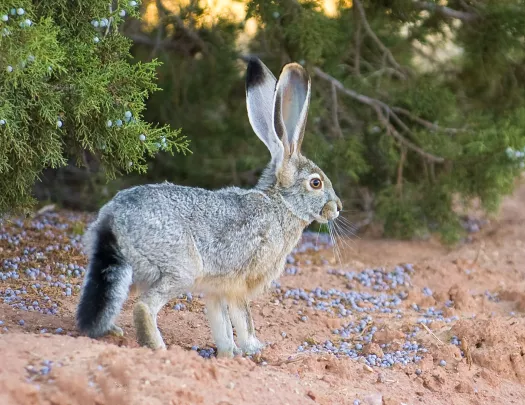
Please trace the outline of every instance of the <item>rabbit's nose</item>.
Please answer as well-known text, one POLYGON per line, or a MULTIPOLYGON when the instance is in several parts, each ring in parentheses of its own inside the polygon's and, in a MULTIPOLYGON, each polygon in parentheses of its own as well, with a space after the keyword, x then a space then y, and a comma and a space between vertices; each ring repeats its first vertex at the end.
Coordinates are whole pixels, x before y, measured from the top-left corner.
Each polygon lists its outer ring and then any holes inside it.
POLYGON ((342 203, 340 199, 338 197, 336 201, 337 210, 339 213, 342 209, 342 203))

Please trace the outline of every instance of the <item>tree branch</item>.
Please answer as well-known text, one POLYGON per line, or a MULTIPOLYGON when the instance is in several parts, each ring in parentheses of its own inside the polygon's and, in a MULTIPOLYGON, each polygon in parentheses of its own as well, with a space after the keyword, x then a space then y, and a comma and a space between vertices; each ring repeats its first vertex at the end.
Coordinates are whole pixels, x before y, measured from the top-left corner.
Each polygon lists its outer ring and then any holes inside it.
POLYGON ((429 129, 435 131, 440 131, 455 134, 468 131, 466 129, 458 128, 454 128, 442 127, 429 121, 423 119, 413 114, 409 111, 403 108, 399 107, 392 107, 392 110, 397 113, 402 114, 406 116, 412 120, 429 129))
MULTIPOLYGON (((361 71, 360 67, 361 51, 361 44, 362 40, 361 35, 361 20, 356 18, 356 22, 355 43, 355 53, 356 55, 354 61, 354 66, 355 72, 357 76, 360 76, 360 71, 361 71)), ((354 14, 358 13, 356 8, 354 8, 354 9, 354 14)))
POLYGON ((331 87, 332 103, 332 118, 334 129, 334 131, 337 137, 342 138, 343 138, 343 134, 341 128, 339 124, 338 113, 338 107, 337 90, 334 84, 332 83, 331 87))
POLYGON ((425 10, 439 14, 444 17, 458 19, 467 22, 471 22, 479 18, 479 15, 474 13, 455 10, 448 7, 439 5, 428 1, 422 1, 414 0, 413 2, 414 6, 420 9, 425 10))
POLYGON ((176 42, 171 40, 167 38, 159 42, 156 40, 143 34, 139 34, 125 33, 125 36, 132 40, 136 44, 146 45, 154 47, 157 47, 161 49, 179 49, 180 47, 176 42))
POLYGON ((410 71, 398 64, 394 57, 390 51, 381 41, 372 29, 369 24, 367 20, 365 11, 363 6, 360 0, 354 0, 354 3, 359 14, 364 28, 367 34, 370 36, 385 55, 390 63, 397 69, 406 77, 407 73, 410 73, 410 71))
POLYGON ((401 154, 400 159, 398 163, 397 174, 396 189, 400 197, 402 195, 403 187, 403 173, 404 165, 406 157, 406 149, 405 147, 401 147, 401 154))
MULTIPOLYGON (((401 145, 403 145, 415 152, 430 162, 441 163, 446 160, 442 157, 436 156, 427 152, 404 137, 400 134, 390 121, 389 117, 392 116, 398 123, 402 122, 392 108, 382 101, 360 94, 350 89, 348 89, 339 81, 317 67, 314 67, 314 73, 319 77, 326 81, 330 82, 333 86, 343 93, 362 103, 367 105, 374 109, 380 122, 387 131, 387 133, 399 141, 401 145)), ((411 133, 410 129, 403 123, 402 123, 405 130, 411 133)))

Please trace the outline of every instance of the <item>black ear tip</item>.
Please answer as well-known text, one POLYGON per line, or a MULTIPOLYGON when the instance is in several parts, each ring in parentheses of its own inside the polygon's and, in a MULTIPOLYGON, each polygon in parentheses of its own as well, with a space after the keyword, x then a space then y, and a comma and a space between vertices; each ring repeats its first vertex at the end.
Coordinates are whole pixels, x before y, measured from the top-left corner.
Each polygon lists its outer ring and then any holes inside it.
POLYGON ((246 87, 248 88, 256 86, 264 82, 265 76, 264 67, 261 61, 256 57, 251 57, 248 62, 247 68, 246 81, 246 87))

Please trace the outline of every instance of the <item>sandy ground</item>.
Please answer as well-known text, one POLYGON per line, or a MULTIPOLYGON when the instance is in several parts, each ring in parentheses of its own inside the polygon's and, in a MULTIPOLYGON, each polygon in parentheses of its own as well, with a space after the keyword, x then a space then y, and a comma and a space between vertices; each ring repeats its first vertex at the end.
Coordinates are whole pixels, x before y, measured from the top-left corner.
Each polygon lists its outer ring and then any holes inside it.
POLYGON ((501 215, 472 236, 472 241, 454 249, 446 249, 434 241, 406 242, 354 238, 342 245, 342 262, 335 260, 333 249, 309 250, 294 255, 297 274, 284 274, 280 279, 280 289, 257 300, 252 305, 258 337, 270 344, 261 354, 252 358, 218 359, 201 357, 193 347, 214 348, 201 299, 180 298, 168 304, 160 313, 158 322, 169 350, 155 352, 136 346, 131 316, 134 297, 130 297, 118 322, 125 332, 124 338, 107 337, 97 341, 79 336, 75 329, 74 314, 81 274, 76 271, 87 264, 74 235, 88 216, 64 213, 45 221, 4 223, 0 240, 0 263, 12 263, 15 257, 28 256, 31 260, 18 262, 19 278, 0 279, 0 370, 0 405, 73 404, 360 404, 383 405, 416 404, 525 404, 525 186, 503 204, 501 215), (364 269, 383 267, 388 270, 406 262, 414 266, 409 281, 392 289, 404 291, 397 310, 389 313, 372 313, 361 332, 344 337, 341 332, 349 323, 361 321, 374 298, 358 302, 364 312, 349 309, 342 317, 337 312, 316 309, 305 300, 283 297, 285 291, 302 288, 307 294, 317 288, 329 291, 382 294, 341 274, 352 270, 357 274, 364 269), (402 351, 406 340, 418 345, 416 361, 384 367, 374 366, 370 361, 370 352, 385 360, 387 351, 402 351), (39 300, 28 310, 14 300, 4 300, 10 289, 24 290, 28 302, 39 300), (321 348, 331 347, 332 343, 338 347, 343 343, 354 348, 363 345, 356 358, 321 348), (421 324, 422 314, 440 312, 431 323, 421 324), (34 286, 40 276, 30 277, 35 268, 45 271, 40 286, 34 286), (182 310, 173 310, 175 303, 184 305, 182 310), (373 328, 370 340, 362 339, 373 328), (26 233, 16 239, 13 234, 26 233))

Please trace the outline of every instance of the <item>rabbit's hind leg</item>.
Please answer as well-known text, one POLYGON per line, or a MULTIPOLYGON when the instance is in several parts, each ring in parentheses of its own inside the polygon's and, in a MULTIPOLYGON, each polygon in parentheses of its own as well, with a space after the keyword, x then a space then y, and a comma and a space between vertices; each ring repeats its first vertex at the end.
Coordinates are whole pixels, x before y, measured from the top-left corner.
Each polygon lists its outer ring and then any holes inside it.
POLYGON ((141 295, 134 308, 134 323, 136 331, 138 343, 142 346, 148 347, 152 349, 165 349, 166 347, 159 330, 157 326, 157 315, 160 310, 170 299, 185 290, 176 279, 168 276, 164 276, 159 279, 146 291, 141 295))
POLYGON ((212 296, 212 297, 207 298, 206 308, 207 306, 207 315, 212 333, 217 349, 217 357, 225 357, 230 358, 242 352, 235 344, 233 336, 233 329, 229 315, 227 302, 222 298, 212 296))
POLYGON ((264 348, 264 344, 259 341, 256 336, 253 320, 247 299, 238 298, 229 302, 229 309, 232 323, 235 328, 239 345, 242 350, 245 354, 254 354, 264 348))

